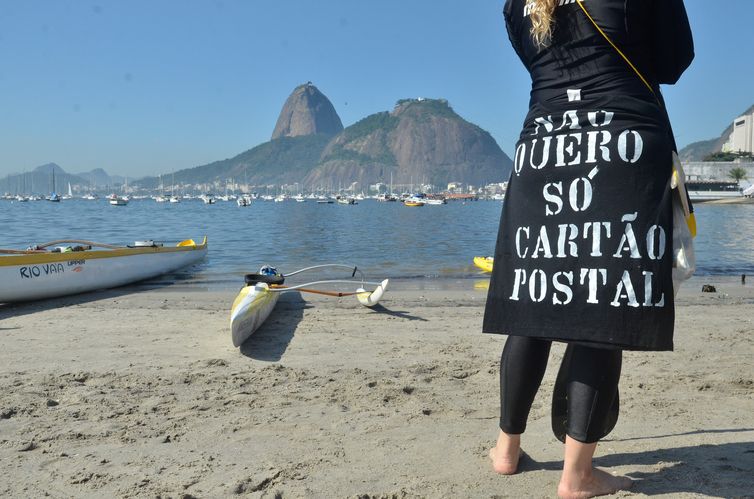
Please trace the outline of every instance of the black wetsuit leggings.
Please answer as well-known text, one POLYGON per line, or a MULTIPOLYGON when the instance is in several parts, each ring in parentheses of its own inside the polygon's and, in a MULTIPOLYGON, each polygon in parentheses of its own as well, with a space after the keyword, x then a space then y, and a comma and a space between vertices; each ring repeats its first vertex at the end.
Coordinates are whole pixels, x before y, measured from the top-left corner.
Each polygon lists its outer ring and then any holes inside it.
MULTIPOLYGON (((620 375, 622 360, 622 351, 596 348, 573 344, 567 348, 573 348, 573 361, 567 380, 567 408, 568 412, 566 430, 567 436, 584 443, 593 443, 600 439, 604 421, 614 401, 620 375)), ((518 336, 509 336, 503 349, 500 372, 501 410, 500 429, 509 434, 522 434, 525 430, 529 412, 544 375, 551 345, 551 341, 518 336)))

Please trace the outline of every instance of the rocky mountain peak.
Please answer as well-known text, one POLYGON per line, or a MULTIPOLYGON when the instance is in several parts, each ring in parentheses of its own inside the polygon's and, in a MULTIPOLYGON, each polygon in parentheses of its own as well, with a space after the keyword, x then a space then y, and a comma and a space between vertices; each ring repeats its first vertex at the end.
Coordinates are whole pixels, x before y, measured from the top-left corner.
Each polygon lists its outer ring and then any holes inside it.
POLYGON ((329 99, 311 82, 307 83, 296 87, 286 101, 281 111, 272 135, 273 140, 282 137, 292 137, 319 134, 334 135, 343 130, 342 122, 329 99))
POLYGON ((439 186, 459 181, 479 186, 492 182, 503 182, 508 176, 513 163, 487 132, 461 118, 444 99, 400 99, 392 111, 373 114, 350 126, 332 139, 323 152, 318 166, 305 178, 304 185, 326 185, 334 181, 347 185, 355 181, 364 186, 378 182, 386 183, 391 177, 396 184, 407 184, 426 182, 439 186))

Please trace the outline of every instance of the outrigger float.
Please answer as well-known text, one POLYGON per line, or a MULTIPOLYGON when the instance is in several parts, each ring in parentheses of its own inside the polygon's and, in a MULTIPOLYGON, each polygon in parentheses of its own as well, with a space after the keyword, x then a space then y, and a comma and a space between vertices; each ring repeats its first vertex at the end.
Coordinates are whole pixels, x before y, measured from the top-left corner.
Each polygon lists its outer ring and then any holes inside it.
POLYGON ((155 277, 195 263, 207 255, 207 237, 199 245, 192 239, 181 241, 175 246, 168 246, 152 241, 138 241, 132 246, 120 246, 73 239, 59 240, 33 246, 26 250, 16 250, 0 249, 0 303, 21 302, 63 296, 116 287, 155 277))
POLYGON ((231 309, 230 324, 233 346, 239 347, 264 323, 274 308, 281 294, 289 292, 304 292, 338 297, 355 296, 361 304, 367 307, 372 307, 378 304, 389 284, 389 280, 385 279, 380 282, 368 282, 364 280, 364 274, 355 266, 336 264, 327 264, 303 268, 287 274, 283 274, 273 267, 263 265, 258 274, 246 274, 245 279, 245 284, 235 299, 231 309), (320 280, 291 286, 284 285, 285 278, 305 272, 325 268, 339 268, 351 270, 351 279, 320 280), (354 284, 358 282, 359 286, 354 292, 343 292, 317 289, 309 287, 327 284, 345 284, 354 284), (365 290, 366 286, 375 286, 372 291, 365 290), (361 281, 354 280, 358 272, 361 281))

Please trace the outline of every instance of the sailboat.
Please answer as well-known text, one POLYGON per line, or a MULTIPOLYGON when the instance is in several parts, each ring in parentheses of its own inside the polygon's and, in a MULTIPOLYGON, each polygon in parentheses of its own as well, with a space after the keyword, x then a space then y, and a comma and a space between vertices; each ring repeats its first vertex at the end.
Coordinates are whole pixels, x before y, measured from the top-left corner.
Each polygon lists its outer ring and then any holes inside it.
POLYGON ((162 180, 162 176, 160 175, 159 177, 160 181, 159 188, 160 194, 153 196, 153 199, 158 203, 163 203, 167 201, 167 199, 165 196, 164 192, 164 188, 162 180))
POLYGON ((65 200, 71 199, 73 198, 72 189, 70 182, 68 182, 68 193, 61 198, 65 200))
POLYGON ((18 202, 28 202, 29 198, 25 196, 26 192, 26 188, 25 184, 26 174, 24 173, 22 177, 23 182, 23 186, 19 193, 16 195, 15 200, 18 202))
POLYGON ((172 175, 171 191, 171 195, 169 199, 170 204, 171 203, 180 203, 181 201, 180 197, 176 196, 174 192, 174 184, 175 182, 174 177, 174 172, 172 175))
POLYGON ((60 197, 56 192, 54 166, 52 169, 52 184, 53 186, 52 191, 50 195, 47 199, 52 202, 60 202, 61 198, 60 197))

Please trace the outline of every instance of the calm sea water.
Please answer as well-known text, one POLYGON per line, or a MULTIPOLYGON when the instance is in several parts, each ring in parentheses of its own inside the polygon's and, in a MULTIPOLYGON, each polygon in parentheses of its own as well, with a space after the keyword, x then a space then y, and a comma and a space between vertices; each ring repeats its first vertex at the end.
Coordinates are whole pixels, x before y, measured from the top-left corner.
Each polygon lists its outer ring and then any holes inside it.
MULTIPOLYGON (((76 238, 116 244, 132 244, 136 240, 150 239, 172 243, 188 238, 199 240, 207 234, 210 246, 208 259, 196 267, 162 279, 182 280, 185 284, 221 288, 238 286, 244 273, 255 272, 262 264, 270 264, 285 272, 306 266, 327 263, 357 264, 372 278, 463 278, 480 276, 472 264, 472 256, 493 254, 502 203, 496 201, 452 202, 444 206, 405 207, 397 203, 384 203, 368 200, 352 206, 289 202, 278 203, 259 201, 244 209, 229 201, 206 206, 196 199, 178 204, 158 204, 151 200, 134 200, 126 207, 112 207, 105 201, 68 200, 60 203, 0 201, 0 247, 22 249, 32 244, 65 238, 76 238)), ((699 235, 696 241, 698 274, 721 275, 754 274, 754 204, 744 205, 696 205, 699 235)))

